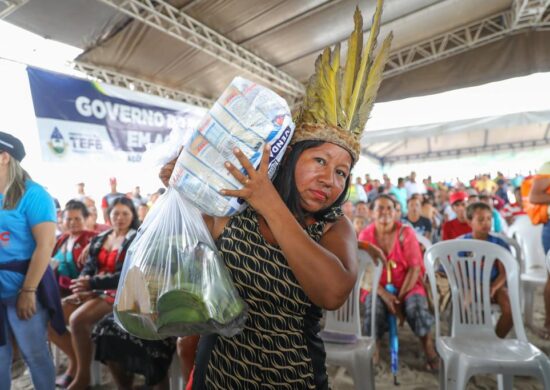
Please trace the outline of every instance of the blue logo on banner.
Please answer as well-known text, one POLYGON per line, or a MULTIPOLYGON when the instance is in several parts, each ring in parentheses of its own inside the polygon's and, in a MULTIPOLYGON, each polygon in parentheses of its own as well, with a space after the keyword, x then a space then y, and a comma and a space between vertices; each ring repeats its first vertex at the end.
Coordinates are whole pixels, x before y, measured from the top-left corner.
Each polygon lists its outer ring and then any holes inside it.
POLYGON ((67 144, 63 136, 57 127, 53 127, 55 128, 50 136, 50 140, 48 143, 48 145, 54 154, 61 155, 66 151, 67 144))

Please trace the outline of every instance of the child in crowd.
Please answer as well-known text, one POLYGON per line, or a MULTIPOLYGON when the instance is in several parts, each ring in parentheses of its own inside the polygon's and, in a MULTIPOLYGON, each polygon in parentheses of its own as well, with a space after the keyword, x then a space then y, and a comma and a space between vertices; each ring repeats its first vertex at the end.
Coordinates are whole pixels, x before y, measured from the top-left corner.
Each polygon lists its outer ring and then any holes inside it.
POLYGON ((452 209, 456 215, 455 219, 445 222, 442 227, 442 240, 447 240, 456 238, 464 234, 471 232, 471 228, 467 221, 466 214, 466 200, 468 200, 468 194, 462 191, 456 191, 450 195, 450 202, 452 209))
POLYGON ((353 218, 353 225, 357 236, 359 235, 361 231, 365 228, 367 224, 367 220, 363 217, 358 215, 353 218))
MULTIPOLYGON (((491 300, 498 304, 501 310, 501 315, 497 323, 495 331, 498 337, 505 338, 513 326, 510 301, 506 284, 506 274, 503 264, 497 260, 492 268, 490 279, 491 283, 490 288, 490 294, 491 300)), ((490 234, 492 223, 492 210, 490 206, 482 202, 477 202, 469 205, 466 209, 466 214, 468 222, 472 228, 472 232, 467 234, 462 238, 469 239, 475 239, 487 241, 501 246, 510 251, 508 245, 500 238, 490 234)))

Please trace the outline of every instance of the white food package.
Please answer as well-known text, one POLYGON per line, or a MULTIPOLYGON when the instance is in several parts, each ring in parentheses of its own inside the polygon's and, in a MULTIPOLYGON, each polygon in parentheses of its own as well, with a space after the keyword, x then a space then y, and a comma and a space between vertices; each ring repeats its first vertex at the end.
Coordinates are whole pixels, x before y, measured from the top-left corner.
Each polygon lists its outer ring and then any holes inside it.
POLYGON ((170 180, 170 185, 175 187, 205 214, 219 217, 233 215, 245 209, 248 205, 242 200, 234 197, 224 196, 218 192, 222 189, 241 189, 243 185, 231 175, 224 164, 228 160, 246 174, 233 153, 234 148, 238 147, 250 161, 256 170, 259 166, 266 142, 272 146, 269 161, 269 176, 272 180, 294 132, 294 125, 288 105, 284 99, 272 91, 253 82, 237 76, 226 89, 201 121, 185 145, 178 159, 170 180))

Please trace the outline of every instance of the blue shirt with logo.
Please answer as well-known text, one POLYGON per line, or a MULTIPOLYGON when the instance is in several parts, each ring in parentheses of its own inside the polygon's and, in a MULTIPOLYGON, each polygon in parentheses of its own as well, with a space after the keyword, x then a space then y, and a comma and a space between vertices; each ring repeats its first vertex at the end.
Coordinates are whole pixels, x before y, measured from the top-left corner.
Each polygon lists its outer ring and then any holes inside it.
MULTIPOLYGON (((44 222, 56 222, 56 213, 53 199, 43 187, 28 179, 25 183, 25 192, 16 207, 11 210, 3 209, 4 195, 0 194, 0 263, 17 260, 21 261, 30 259, 36 247, 35 241, 32 234, 32 227, 44 222)), ((15 272, 0 270, 0 298, 7 298, 16 295, 24 280, 24 275, 15 272)))

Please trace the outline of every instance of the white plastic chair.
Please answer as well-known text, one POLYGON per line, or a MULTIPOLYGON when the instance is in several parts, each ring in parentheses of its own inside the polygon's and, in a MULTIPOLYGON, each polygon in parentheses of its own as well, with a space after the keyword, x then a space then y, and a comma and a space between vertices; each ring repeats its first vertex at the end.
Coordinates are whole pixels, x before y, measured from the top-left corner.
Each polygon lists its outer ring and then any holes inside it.
POLYGON ((169 379, 169 389, 184 389, 187 383, 183 377, 181 369, 181 361, 176 351, 173 356, 171 364, 168 371, 169 379))
POLYGON ((417 240, 425 249, 426 250, 432 246, 433 245, 431 241, 423 235, 418 233, 419 232, 415 232, 415 233, 417 240))
POLYGON ((545 285, 547 278, 547 273, 543 271, 546 269, 545 260, 545 254, 543 249, 541 237, 542 233, 542 225, 533 225, 527 215, 517 217, 508 230, 508 235, 516 240, 519 244, 522 250, 523 260, 521 270, 520 279, 522 283, 522 292, 525 321, 526 325, 532 326, 533 322, 534 294, 536 287, 545 285))
POLYGON ((435 306, 436 329, 436 347, 444 364, 440 369, 440 389, 465 389, 470 377, 480 373, 491 373, 498 374, 499 388, 512 389, 513 375, 532 376, 538 377, 544 384, 544 389, 550 389, 550 363, 545 354, 528 342, 523 325, 519 308, 519 268, 516 261, 508 251, 495 244, 477 240, 450 240, 433 245, 425 254, 425 267, 429 278, 433 296, 437 298, 437 290, 435 286, 435 268, 438 264, 442 265, 448 277, 452 295, 452 330, 450 336, 441 336, 438 305, 435 306), (489 291, 491 270, 496 259, 501 261, 506 271, 507 283, 516 338, 501 339, 496 336, 491 318, 491 308, 489 291), (469 257, 463 257, 465 252, 469 252, 469 257))
POLYGON ((361 336, 361 324, 359 304, 359 293, 361 281, 367 265, 373 265, 371 291, 369 298, 374 309, 376 301, 376 292, 382 269, 382 264, 375 265, 371 257, 364 250, 359 250, 359 265, 357 281, 349 298, 340 309, 333 311, 327 311, 324 330, 319 334, 324 340, 327 363, 346 367, 352 375, 356 389, 367 390, 374 390, 374 372, 372 359, 375 348, 375 309, 371 310, 371 337, 361 336))

